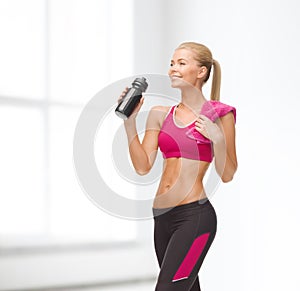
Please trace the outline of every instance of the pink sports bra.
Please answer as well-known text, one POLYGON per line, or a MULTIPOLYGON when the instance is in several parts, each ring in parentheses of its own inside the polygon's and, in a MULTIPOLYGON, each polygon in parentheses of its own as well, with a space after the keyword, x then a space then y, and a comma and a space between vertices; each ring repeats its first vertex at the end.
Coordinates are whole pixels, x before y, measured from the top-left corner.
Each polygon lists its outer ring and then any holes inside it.
MULTIPOLYGON (((174 113, 176 105, 172 106, 163 123, 158 138, 158 144, 164 158, 178 157, 209 162, 213 161, 213 149, 212 142, 195 129, 195 121, 185 126, 176 125, 174 113)), ((236 121, 236 109, 233 107, 217 101, 209 100, 203 104, 200 114, 204 115, 213 121, 225 115, 230 112, 232 112, 236 121)))

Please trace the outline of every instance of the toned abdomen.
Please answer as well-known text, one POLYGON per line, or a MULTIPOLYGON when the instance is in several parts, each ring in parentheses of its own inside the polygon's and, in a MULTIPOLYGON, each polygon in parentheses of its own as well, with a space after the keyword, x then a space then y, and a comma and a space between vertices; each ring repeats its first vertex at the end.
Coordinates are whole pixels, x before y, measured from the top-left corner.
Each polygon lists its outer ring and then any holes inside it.
POLYGON ((156 208, 170 207, 187 203, 201 199, 206 197, 205 192, 203 186, 203 178, 206 171, 209 166, 209 163, 201 161, 192 160, 183 158, 169 158, 164 161, 164 168, 160 183, 157 191, 153 206, 156 208))

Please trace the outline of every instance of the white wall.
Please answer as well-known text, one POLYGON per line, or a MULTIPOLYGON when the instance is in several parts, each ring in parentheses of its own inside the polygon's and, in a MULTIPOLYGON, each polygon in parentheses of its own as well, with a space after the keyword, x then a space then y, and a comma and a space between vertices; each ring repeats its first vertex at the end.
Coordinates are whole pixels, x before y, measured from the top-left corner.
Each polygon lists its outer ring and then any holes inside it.
POLYGON ((166 74, 166 69, 169 63, 169 60, 164 58, 162 53, 165 49, 165 45, 166 45, 164 37, 165 28, 164 15, 164 9, 162 9, 163 1, 157 0, 135 0, 134 3, 134 66, 135 74, 141 74, 145 73, 150 74, 166 74))

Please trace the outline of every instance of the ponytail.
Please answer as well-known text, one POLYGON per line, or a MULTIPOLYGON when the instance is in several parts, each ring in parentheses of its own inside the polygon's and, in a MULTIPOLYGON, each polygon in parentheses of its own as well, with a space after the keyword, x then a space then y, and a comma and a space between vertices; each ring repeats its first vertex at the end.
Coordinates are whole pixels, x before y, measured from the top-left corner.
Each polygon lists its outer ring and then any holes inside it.
POLYGON ((221 78, 221 68, 219 63, 215 60, 214 59, 212 63, 213 67, 213 76, 211 88, 211 92, 210 99, 213 100, 219 101, 220 100, 220 96, 221 78))

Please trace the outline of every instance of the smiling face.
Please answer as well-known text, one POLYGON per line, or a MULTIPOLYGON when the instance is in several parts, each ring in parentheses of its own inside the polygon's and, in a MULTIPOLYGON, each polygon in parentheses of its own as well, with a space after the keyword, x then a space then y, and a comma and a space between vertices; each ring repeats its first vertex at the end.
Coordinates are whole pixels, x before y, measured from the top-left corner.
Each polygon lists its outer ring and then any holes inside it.
POLYGON ((178 49, 174 51, 173 57, 170 64, 170 68, 168 73, 171 80, 172 87, 177 88, 183 88, 184 86, 191 85, 199 88, 202 86, 204 77, 206 76, 207 68, 198 63, 195 58, 195 52, 189 49, 181 48, 183 49, 178 49))

